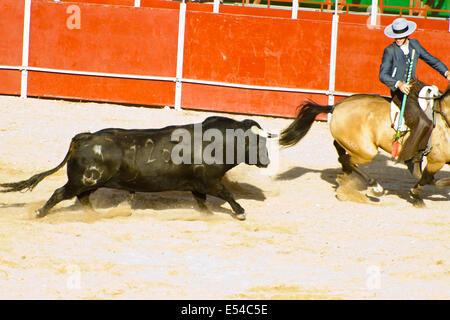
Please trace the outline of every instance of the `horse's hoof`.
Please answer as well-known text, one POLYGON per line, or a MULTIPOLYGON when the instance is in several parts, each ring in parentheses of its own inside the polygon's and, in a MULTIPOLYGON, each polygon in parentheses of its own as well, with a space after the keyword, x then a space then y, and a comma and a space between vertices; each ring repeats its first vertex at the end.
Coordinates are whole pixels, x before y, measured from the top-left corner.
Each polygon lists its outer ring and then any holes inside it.
POLYGON ((417 208, 425 208, 425 204, 423 200, 418 194, 414 193, 413 189, 412 189, 409 194, 411 198, 413 206, 417 208))
POLYGON ((414 199, 413 202, 413 206, 416 208, 425 208, 426 206, 423 200, 421 199, 414 199))
POLYGON ((245 220, 246 220, 246 216, 245 213, 240 213, 238 214, 234 214, 233 217, 237 219, 242 221, 245 220))

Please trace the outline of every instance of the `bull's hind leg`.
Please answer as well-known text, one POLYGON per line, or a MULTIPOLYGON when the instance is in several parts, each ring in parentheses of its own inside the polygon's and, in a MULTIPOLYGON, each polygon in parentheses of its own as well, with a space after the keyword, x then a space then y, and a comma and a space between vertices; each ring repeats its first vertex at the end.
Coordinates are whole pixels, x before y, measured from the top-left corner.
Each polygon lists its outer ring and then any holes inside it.
POLYGON ((78 189, 68 183, 66 185, 62 187, 55 190, 53 194, 43 207, 35 211, 35 216, 39 218, 46 216, 50 209, 51 209, 57 204, 62 201, 70 199, 76 196, 78 189))
POLYGON ((90 190, 85 192, 84 192, 77 195, 77 197, 80 202, 85 210, 92 212, 96 211, 94 210, 90 201, 90 195, 96 190, 90 190))
MULTIPOLYGON (((362 177, 367 184, 369 188, 375 196, 382 196, 384 193, 384 189, 378 182, 363 171, 355 164, 353 162, 351 157, 341 145, 340 145, 335 139, 333 143, 337 151, 338 155, 338 161, 341 163, 344 173, 349 174, 353 172, 357 173, 361 177, 362 177)), ((364 159, 360 159, 361 164, 368 163, 377 155, 377 151, 375 147, 375 154, 371 153, 366 155, 364 159)))

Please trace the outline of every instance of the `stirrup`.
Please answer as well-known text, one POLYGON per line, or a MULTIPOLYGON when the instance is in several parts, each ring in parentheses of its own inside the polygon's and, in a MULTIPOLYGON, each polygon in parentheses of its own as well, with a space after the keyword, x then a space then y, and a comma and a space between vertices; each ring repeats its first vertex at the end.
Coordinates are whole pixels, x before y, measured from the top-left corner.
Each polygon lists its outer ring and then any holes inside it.
MULTIPOLYGON (((430 144, 428 144, 426 148, 426 149, 421 152, 421 156, 423 157, 428 155, 432 150, 433 146, 430 144)), ((420 161, 422 161, 422 158, 421 159, 420 161)))

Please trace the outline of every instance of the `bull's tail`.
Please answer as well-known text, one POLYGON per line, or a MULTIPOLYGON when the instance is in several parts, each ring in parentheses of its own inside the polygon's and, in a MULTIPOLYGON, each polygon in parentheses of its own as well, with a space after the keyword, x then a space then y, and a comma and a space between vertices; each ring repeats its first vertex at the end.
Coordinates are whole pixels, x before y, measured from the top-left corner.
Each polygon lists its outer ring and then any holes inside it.
POLYGON ((25 189, 29 191, 33 190, 37 185, 39 183, 45 178, 50 175, 56 172, 64 166, 70 158, 73 152, 75 147, 75 143, 78 137, 84 134, 81 134, 74 137, 71 142, 69 149, 63 161, 56 167, 50 170, 37 174, 26 180, 21 181, 12 183, 4 183, 0 184, 0 187, 7 189, 0 190, 1 193, 14 192, 21 191, 25 189))
POLYGON ((286 128, 281 132, 279 143, 283 146, 289 147, 294 145, 300 141, 309 131, 317 115, 321 113, 333 113, 334 106, 327 105, 327 106, 322 105, 309 101, 311 102, 306 102, 299 106, 300 111, 294 121, 286 128))

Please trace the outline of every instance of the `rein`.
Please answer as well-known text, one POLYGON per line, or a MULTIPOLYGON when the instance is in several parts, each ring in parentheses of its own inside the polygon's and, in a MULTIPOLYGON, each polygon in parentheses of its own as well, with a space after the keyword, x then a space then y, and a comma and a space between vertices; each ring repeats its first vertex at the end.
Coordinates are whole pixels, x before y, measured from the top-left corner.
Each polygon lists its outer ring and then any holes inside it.
POLYGON ((433 113, 436 113, 440 115, 446 123, 447 127, 449 127, 450 129, 450 122, 449 120, 441 109, 440 104, 441 103, 439 99, 440 98, 436 99, 436 97, 422 97, 418 96, 417 99, 432 100, 436 100, 432 109, 433 113), (436 108, 437 105, 439 105, 439 109, 436 108))
MULTIPOLYGON (((448 128, 449 127, 450 129, 450 122, 449 120, 444 113, 445 112, 442 112, 441 108, 437 109, 438 108, 433 107, 433 111, 434 113, 438 113, 443 119, 446 123, 448 128)), ((440 107, 440 101, 435 104, 435 105, 439 104, 440 107)))

